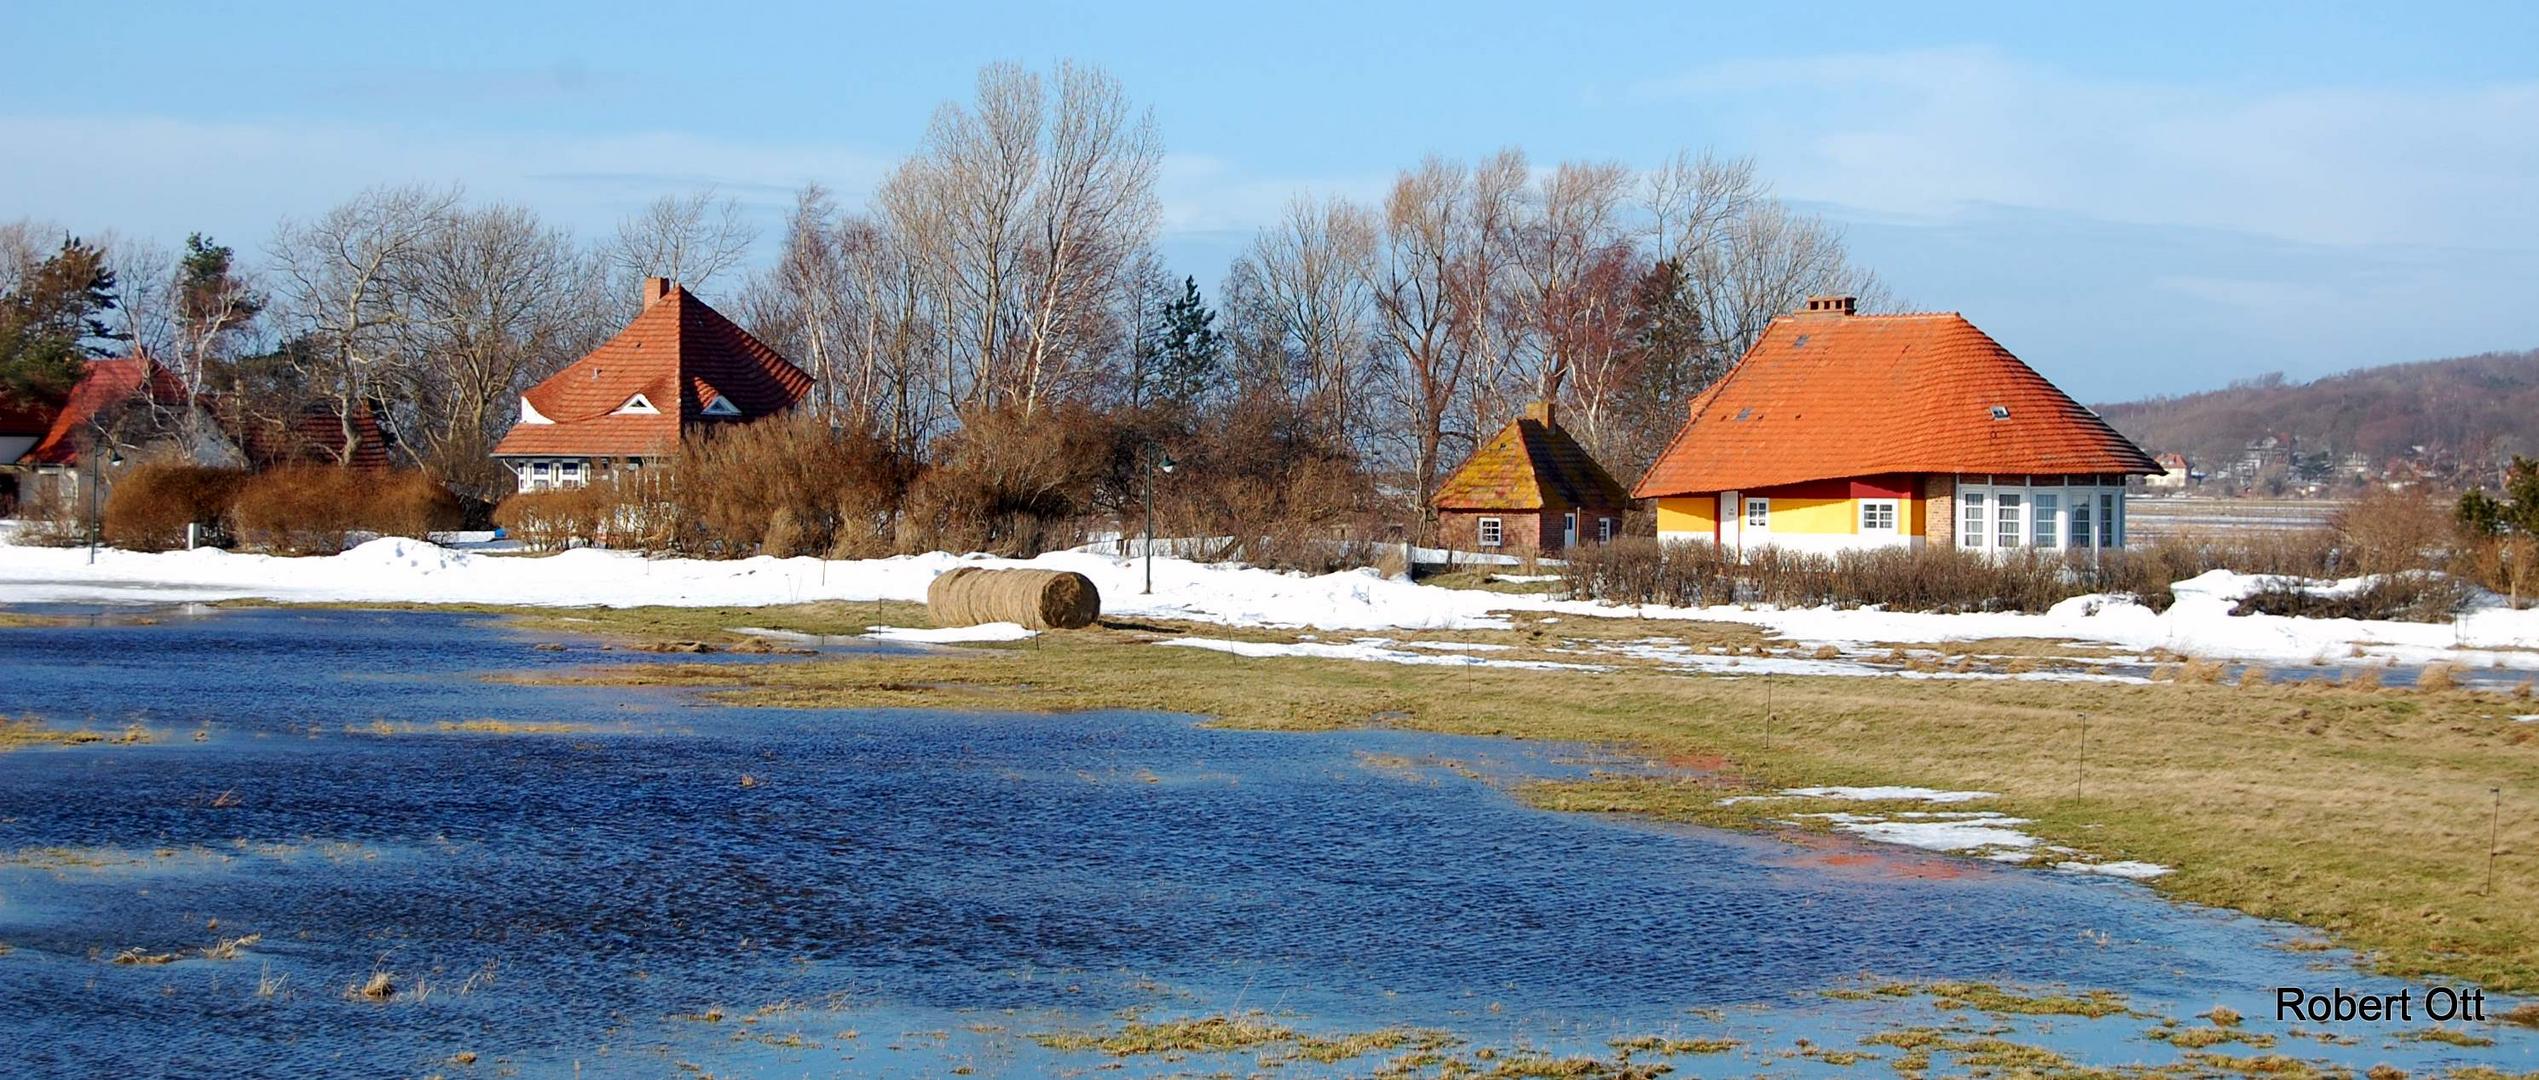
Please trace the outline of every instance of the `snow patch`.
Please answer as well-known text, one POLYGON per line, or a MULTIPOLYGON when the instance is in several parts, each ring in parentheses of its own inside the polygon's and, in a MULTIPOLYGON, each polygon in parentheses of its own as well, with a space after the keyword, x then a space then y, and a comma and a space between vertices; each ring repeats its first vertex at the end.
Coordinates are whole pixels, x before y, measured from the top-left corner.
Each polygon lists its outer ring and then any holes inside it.
POLYGON ((901 642, 928 643, 1002 642, 1028 639, 1037 636, 1039 632, 1011 622, 996 622, 969 626, 937 628, 904 628, 874 625, 861 637, 869 639, 901 642))

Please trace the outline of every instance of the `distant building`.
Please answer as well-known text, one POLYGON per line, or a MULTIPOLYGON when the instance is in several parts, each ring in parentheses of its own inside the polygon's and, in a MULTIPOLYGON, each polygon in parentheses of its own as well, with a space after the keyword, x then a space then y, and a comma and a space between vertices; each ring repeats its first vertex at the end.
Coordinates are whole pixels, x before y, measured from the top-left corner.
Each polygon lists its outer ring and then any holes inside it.
POLYGON ((618 335, 521 396, 519 419, 491 454, 517 475, 520 491, 581 486, 603 473, 674 455, 684 440, 713 427, 751 422, 788 411, 808 394, 813 378, 674 282, 653 277, 644 281, 644 308, 618 335))
POLYGON ((2177 452, 2158 455, 2155 461, 2161 468, 2162 472, 2145 476, 2142 482, 2146 489, 2158 491, 2178 491, 2187 488, 2196 477, 2187 458, 2177 452))
POLYGON ((1633 494, 1656 499, 1660 539, 1698 540, 1747 549, 1769 546, 1817 552, 1939 544, 1980 551, 2122 547, 2127 477, 2165 472, 2153 459, 1957 313, 1856 316, 1851 297, 1811 297, 1803 311, 1774 320, 1736 366, 1690 404, 1690 416, 1633 494))
POLYGON ((1558 424, 1553 404, 1537 402, 1484 443, 1442 483, 1430 502, 1439 514, 1443 545, 1450 549, 1525 556, 1554 555, 1576 545, 1604 543, 1619 535, 1630 497, 1602 466, 1558 424))
POLYGON ((91 460, 99 452, 109 455, 107 463, 176 459, 199 465, 259 471, 293 465, 389 469, 393 442, 367 406, 357 406, 350 425, 358 442, 348 463, 343 452, 346 426, 338 410, 323 402, 309 402, 286 418, 265 417, 247 410, 237 399, 196 393, 154 359, 136 356, 88 361, 83 377, 57 406, 0 402, 0 513, 11 513, 22 500, 46 496, 84 499, 92 479, 112 486, 113 470, 91 460))

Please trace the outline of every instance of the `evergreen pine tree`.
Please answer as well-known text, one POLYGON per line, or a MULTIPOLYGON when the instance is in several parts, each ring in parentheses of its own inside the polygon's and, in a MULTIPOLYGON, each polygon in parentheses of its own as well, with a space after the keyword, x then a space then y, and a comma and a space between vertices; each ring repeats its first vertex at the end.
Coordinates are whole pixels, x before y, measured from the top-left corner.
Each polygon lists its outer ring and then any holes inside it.
POLYGON ((1217 314, 1206 305, 1193 279, 1186 277, 1183 295, 1167 304, 1160 312, 1156 328, 1157 354, 1154 362, 1156 401, 1187 407, 1205 393, 1217 376, 1223 351, 1222 337, 1212 327, 1217 314))
POLYGON ((34 267, 12 292, 0 296, 0 393, 48 401, 60 401, 83 375, 88 357, 108 355, 123 338, 103 320, 117 305, 115 275, 105 264, 104 252, 75 238, 66 238, 59 251, 34 267))

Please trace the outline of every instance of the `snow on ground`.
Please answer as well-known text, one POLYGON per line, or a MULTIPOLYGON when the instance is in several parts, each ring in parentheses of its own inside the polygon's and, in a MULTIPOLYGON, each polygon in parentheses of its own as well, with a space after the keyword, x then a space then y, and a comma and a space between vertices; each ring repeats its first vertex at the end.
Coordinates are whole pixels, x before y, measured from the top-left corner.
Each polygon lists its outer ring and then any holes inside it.
MULTIPOLYGON (((586 549, 541 557, 458 550, 410 539, 384 538, 331 557, 293 558, 204 550, 150 554, 103 550, 90 567, 84 549, 0 545, 0 603, 111 601, 167 602, 230 599, 573 605, 759 606, 817 601, 921 600, 932 577, 956 565, 1023 566, 1079 571, 1096 581, 1106 616, 1172 618, 1229 625, 1359 631, 1505 628, 1505 611, 1730 621, 1760 626, 1802 645, 1828 644, 1858 650, 1872 643, 1961 641, 1997 637, 2057 638, 2268 664, 2434 662, 2539 671, 2539 610, 2512 611, 2492 604, 2445 624, 2230 615, 2231 607, 2264 579, 2220 570, 2175 585, 2176 602, 2160 613, 2121 597, 2080 596, 2043 613, 1926 614, 1857 609, 1718 606, 1703 608, 1621 607, 1585 601, 1422 586, 1365 569, 1313 576, 1157 556, 1153 594, 1142 593, 1144 561, 1084 551, 1055 552, 1029 560, 934 554, 854 561, 790 559, 695 560, 586 549)), ((1675 642, 1598 643, 1626 657, 1747 674, 1880 674, 1893 670, 1843 659, 1709 657, 1675 642)), ((2036 672, 2021 677, 2072 678, 2074 673, 2036 672)))
POLYGON ((1414 651, 1391 647, 1390 639, 1362 639, 1346 644, 1303 642, 1289 644, 1190 637, 1161 640, 1158 645, 1204 649, 1249 657, 1304 657, 1384 662, 1411 665, 1506 668, 1536 670, 1609 671, 1601 666, 1547 661, 1490 659, 1461 652, 1414 651))
POLYGON ((878 640, 923 643, 956 643, 999 642, 1023 640, 1037 636, 1039 632, 1011 622, 997 622, 969 626, 936 628, 906 628, 883 626, 873 626, 861 637, 878 640))

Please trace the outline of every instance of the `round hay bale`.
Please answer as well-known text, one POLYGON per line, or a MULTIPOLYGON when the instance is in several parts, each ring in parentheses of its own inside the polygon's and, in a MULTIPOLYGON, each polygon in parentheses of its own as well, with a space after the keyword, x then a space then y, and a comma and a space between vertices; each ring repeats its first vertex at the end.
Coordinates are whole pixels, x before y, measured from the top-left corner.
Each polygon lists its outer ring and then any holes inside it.
POLYGON ((1094 624, 1100 613, 1100 596, 1093 582, 1082 574, 1064 571, 959 567, 939 575, 929 586, 927 600, 930 615, 938 626, 962 626, 996 622, 1014 622, 1031 629, 1076 629, 1094 624))

